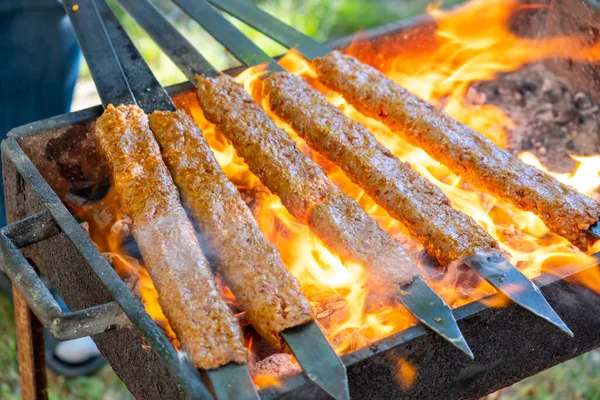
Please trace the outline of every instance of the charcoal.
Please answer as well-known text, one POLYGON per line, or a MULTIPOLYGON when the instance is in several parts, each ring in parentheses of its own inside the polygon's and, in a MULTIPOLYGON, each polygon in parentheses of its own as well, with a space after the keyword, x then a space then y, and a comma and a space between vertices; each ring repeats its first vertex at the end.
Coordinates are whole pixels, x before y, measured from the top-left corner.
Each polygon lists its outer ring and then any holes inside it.
POLYGON ((600 153, 600 108, 598 102, 587 92, 575 89, 540 64, 531 64, 512 72, 500 74, 495 80, 476 83, 469 88, 464 100, 477 106, 483 102, 500 107, 515 122, 516 128, 508 132, 507 143, 508 150, 515 155, 528 151, 538 157, 543 165, 554 171, 564 173, 573 171, 577 163, 568 155, 589 156, 600 153))

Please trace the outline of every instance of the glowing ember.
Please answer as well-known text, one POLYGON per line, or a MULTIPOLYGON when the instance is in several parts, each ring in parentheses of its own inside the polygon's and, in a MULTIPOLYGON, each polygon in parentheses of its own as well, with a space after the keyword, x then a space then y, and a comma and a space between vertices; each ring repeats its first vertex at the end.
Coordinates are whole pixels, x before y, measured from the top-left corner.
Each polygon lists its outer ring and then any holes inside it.
POLYGON ((409 391, 412 387, 417 377, 417 371, 414 366, 404 359, 396 356, 392 354, 389 358, 393 361, 392 366, 394 369, 394 375, 396 380, 399 384, 405 391, 409 391))

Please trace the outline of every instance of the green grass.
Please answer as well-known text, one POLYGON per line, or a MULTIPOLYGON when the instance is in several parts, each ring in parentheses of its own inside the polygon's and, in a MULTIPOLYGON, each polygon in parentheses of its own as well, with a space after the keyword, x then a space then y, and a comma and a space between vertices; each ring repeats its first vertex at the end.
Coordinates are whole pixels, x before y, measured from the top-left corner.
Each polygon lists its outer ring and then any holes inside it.
POLYGON ((14 315, 12 311, 12 304, 4 297, 0 293, 0 331, 3 334, 0 334, 0 399, 19 399, 18 394, 20 390, 17 354, 17 345, 14 324, 14 315))
POLYGON ((595 400, 600 399, 600 351, 596 350, 559 365, 520 382, 502 391, 498 399, 506 400, 510 399, 551 400, 557 399, 564 400, 595 400))

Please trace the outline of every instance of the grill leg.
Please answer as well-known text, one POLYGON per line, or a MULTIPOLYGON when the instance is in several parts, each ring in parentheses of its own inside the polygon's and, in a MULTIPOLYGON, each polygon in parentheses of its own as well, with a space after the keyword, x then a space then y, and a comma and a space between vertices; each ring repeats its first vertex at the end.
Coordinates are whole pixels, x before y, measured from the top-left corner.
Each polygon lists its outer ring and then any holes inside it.
POLYGON ((15 318, 17 333, 17 339, 19 359, 19 365, 23 400, 48 400, 47 378, 45 361, 43 332, 43 328, 41 324, 28 307, 25 301, 17 290, 13 288, 15 318))

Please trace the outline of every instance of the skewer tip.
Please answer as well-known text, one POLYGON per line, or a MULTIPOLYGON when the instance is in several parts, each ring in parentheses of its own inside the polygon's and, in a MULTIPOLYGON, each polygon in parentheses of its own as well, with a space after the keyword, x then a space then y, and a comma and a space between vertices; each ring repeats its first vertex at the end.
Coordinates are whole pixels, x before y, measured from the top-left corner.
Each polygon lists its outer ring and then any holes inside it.
POLYGON ((562 331, 570 337, 573 338, 574 336, 574 334, 570 328, 563 323, 561 326, 558 326, 562 331))
POLYGON ((311 374, 306 373, 310 380, 322 389, 333 398, 337 400, 350 400, 349 388, 348 385, 346 369, 342 364, 341 366, 330 370, 326 381, 318 376, 311 376, 311 374))
POLYGON ((459 328, 451 310, 447 304, 429 287, 422 277, 418 276, 413 281, 402 288, 403 290, 398 296, 400 300, 409 311, 422 323, 468 356, 469 358, 474 359, 474 356, 459 328))
POLYGON ((472 360, 474 360, 474 355, 472 351, 468 345, 465 339, 461 335, 461 340, 458 341, 452 344, 456 347, 469 357, 472 360))
POLYGON ((538 287, 519 270, 497 252, 484 252, 475 254, 466 258, 465 263, 474 269, 487 281, 495 288, 507 296, 511 300, 535 315, 545 320, 558 328, 570 337, 574 337, 573 333, 558 315, 543 295, 538 287))
POLYGON ((572 331, 556 313, 552 308, 544 313, 538 315, 559 329, 564 333, 573 339, 574 335, 572 331))

